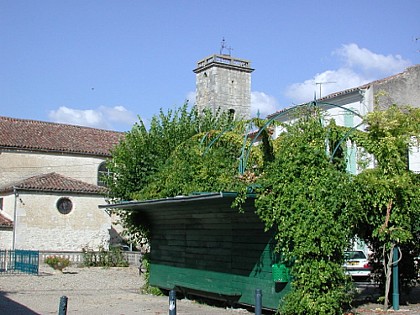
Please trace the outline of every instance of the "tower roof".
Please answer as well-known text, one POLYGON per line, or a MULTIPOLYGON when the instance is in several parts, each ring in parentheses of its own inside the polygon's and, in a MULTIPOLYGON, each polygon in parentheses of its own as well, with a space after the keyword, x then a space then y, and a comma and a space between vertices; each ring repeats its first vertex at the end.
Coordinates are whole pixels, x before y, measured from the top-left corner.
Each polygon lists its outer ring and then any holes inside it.
POLYGON ((251 62, 243 59, 235 58, 229 55, 219 54, 214 54, 197 62, 197 68, 193 70, 194 73, 198 73, 207 69, 213 66, 215 66, 243 71, 250 73, 255 70, 251 67, 251 62))

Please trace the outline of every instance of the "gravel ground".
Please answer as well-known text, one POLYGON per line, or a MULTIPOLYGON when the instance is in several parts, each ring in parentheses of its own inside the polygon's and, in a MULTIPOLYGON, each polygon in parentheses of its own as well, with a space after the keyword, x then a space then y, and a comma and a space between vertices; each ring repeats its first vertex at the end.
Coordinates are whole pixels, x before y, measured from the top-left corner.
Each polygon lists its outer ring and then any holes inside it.
MULTIPOLYGON (((139 293, 144 281, 138 274, 138 269, 133 267, 123 268, 66 268, 63 273, 57 272, 47 266, 42 266, 40 275, 10 274, 0 274, 0 314, 22 315, 47 314, 58 314, 60 299, 63 295, 68 297, 67 315, 78 314, 100 315, 105 314, 128 315, 132 314, 157 315, 168 314, 169 305, 168 296, 154 296, 139 293)), ((229 309, 205 305, 187 299, 177 300, 177 315, 194 315, 198 314, 209 315, 216 315, 253 314, 244 309, 229 309)))
POLYGON ((375 285, 367 283, 356 283, 357 290, 359 295, 354 302, 355 307, 352 313, 348 314, 367 315, 377 315, 381 314, 396 315, 420 315, 420 283, 408 294, 400 293, 400 302, 398 310, 393 310, 392 301, 390 301, 388 310, 384 311, 383 308, 383 304, 379 304, 371 301, 377 301, 378 298, 383 295, 375 285))
MULTIPOLYGON (((68 297, 68 303, 67 314, 86 314, 90 315, 103 314, 130 315, 130 314, 159 315, 168 314, 168 296, 154 296, 139 293, 144 282, 143 278, 139 276, 137 268, 132 267, 124 268, 68 268, 62 273, 55 271, 47 266, 42 266, 38 276, 21 274, 16 275, 8 274, 0 274, 0 314, 12 315, 58 314, 60 299, 63 295, 68 297)), ((389 310, 383 313, 381 305, 365 302, 369 299, 374 299, 378 293, 375 289, 369 286, 363 285, 360 290, 364 292, 357 306, 352 314, 368 315, 377 314, 391 314, 420 315, 420 287, 416 288, 409 297, 402 297, 403 302, 399 311, 389 310)), ((252 315, 254 312, 241 308, 227 308, 212 306, 186 299, 177 300, 177 315, 238 315, 243 314, 252 315)))

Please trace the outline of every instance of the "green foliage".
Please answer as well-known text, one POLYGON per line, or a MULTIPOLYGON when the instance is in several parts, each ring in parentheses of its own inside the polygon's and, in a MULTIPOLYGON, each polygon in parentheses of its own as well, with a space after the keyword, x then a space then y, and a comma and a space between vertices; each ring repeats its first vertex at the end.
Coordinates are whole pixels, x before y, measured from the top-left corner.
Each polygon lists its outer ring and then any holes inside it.
POLYGON ((385 111, 374 111, 366 116, 365 121, 368 126, 368 132, 360 132, 355 135, 354 139, 358 145, 374 156, 377 163, 375 167, 381 170, 384 175, 394 176, 407 171, 408 160, 407 151, 410 145, 419 143, 420 135, 420 108, 416 108, 405 106, 398 106, 394 105, 385 111))
POLYGON ((146 271, 144 271, 144 278, 145 282, 140 291, 144 294, 149 294, 159 296, 163 295, 162 291, 158 288, 150 285, 149 279, 150 275, 150 269, 149 254, 147 253, 143 255, 142 254, 141 268, 146 271))
MULTIPOLYGON (((126 136, 124 141, 113 151, 113 159, 107 164, 112 175, 107 180, 111 199, 118 200, 145 199, 163 197, 169 197, 184 194, 188 194, 194 191, 216 191, 222 189, 237 168, 237 156, 233 157, 235 149, 238 153, 237 136, 233 144, 229 146, 229 139, 233 140, 233 135, 227 131, 237 128, 242 129, 240 123, 232 121, 228 114, 222 113, 214 115, 207 111, 199 114, 195 108, 189 111, 186 103, 183 107, 175 110, 169 110, 166 114, 161 111, 159 115, 153 117, 149 128, 140 120, 126 136), (211 140, 217 140, 211 145, 211 140), (221 135, 221 139, 214 139, 221 135), (222 145, 227 152, 223 152, 222 145)), ((147 221, 132 212, 120 211, 118 213, 132 238, 148 238, 149 234, 147 221)))
MULTIPOLYGON (((375 157, 375 169, 368 169, 359 174, 356 179, 356 185, 366 213, 359 233, 367 239, 370 244, 377 244, 381 243, 388 249, 394 244, 404 244, 411 241, 419 231, 420 200, 419 187, 419 175, 408 170, 408 164, 407 153, 409 145, 420 140, 420 108, 398 107, 394 105, 385 111, 377 111, 370 114, 365 118, 368 125, 368 132, 356 136, 355 141, 375 157)), ((374 251, 381 251, 376 246, 374 251)))
MULTIPOLYGON (((188 195, 195 192, 236 191, 243 185, 238 176, 238 158, 242 146, 243 137, 233 132, 226 132, 222 133, 214 131, 206 134, 199 134, 179 145, 172 153, 160 170, 156 174, 153 182, 145 187, 135 195, 136 199, 148 199, 170 197, 181 195, 188 195), (213 142, 217 138, 217 141, 213 142)), ((254 155, 258 157, 258 152, 254 155)))
MULTIPOLYGON (((392 244, 403 244, 413 239, 413 235, 418 232, 418 217, 420 213, 420 206, 418 176, 408 171, 403 172, 399 175, 392 176, 384 174, 380 168, 366 170, 358 175, 355 181, 355 188, 356 188, 366 213, 360 226, 360 230, 358 234, 366 239, 372 245, 382 243, 388 250, 392 244)), ((381 251, 380 248, 375 248, 375 251, 381 251)))
POLYGON ((125 258, 120 248, 111 248, 108 252, 101 247, 98 252, 91 250, 87 248, 83 248, 83 265, 87 267, 128 267, 128 262, 125 258))
POLYGON ((307 260, 305 262, 297 263, 292 271, 299 276, 293 280, 293 289, 285 298, 284 304, 281 310, 281 315, 295 315, 300 314, 304 315, 311 314, 342 314, 343 305, 348 305, 351 301, 352 286, 342 271, 342 264, 331 262, 332 261, 314 260, 311 261, 307 260))
POLYGON ((172 153, 178 146, 196 134, 206 132, 213 130, 225 130, 233 127, 233 124, 228 115, 222 113, 214 117, 209 111, 199 114, 195 108, 189 112, 187 104, 178 109, 170 110, 165 114, 162 110, 159 115, 153 117, 148 128, 142 120, 135 124, 131 131, 126 134, 124 141, 121 142, 112 153, 113 157, 108 164, 109 171, 116 176, 108 177, 107 182, 111 196, 118 200, 129 200, 133 199, 133 195, 153 181, 155 173, 161 168, 172 153))
POLYGON ((63 270, 64 269, 70 265, 70 260, 67 258, 62 257, 58 256, 49 256, 43 261, 47 264, 52 268, 55 270, 58 270, 62 272, 63 270))
MULTIPOLYGON (((385 112, 374 112, 366 118, 369 128, 368 132, 356 132, 351 139, 376 158, 376 168, 364 171, 356 177, 345 172, 346 144, 341 142, 347 130, 332 123, 326 127, 321 124, 323 117, 311 106, 294 123, 286 126, 287 131, 273 142, 266 130, 261 134, 262 146, 252 148, 247 171, 238 177, 238 161, 243 143, 243 126, 230 120, 228 115, 198 115, 195 109, 189 112, 186 104, 182 108, 155 116, 148 127, 140 120, 126 136, 125 140, 117 147, 108 166, 113 176, 107 179, 113 200, 147 199, 186 195, 196 192, 233 191, 240 192, 235 205, 239 207, 244 202, 249 186, 258 187, 256 205, 258 214, 268 230, 273 228, 277 230, 277 247, 286 263, 292 263, 293 291, 286 298, 282 311, 286 314, 339 314, 343 305, 349 302, 349 282, 342 269, 343 253, 354 235, 364 236, 374 249, 380 251, 380 244, 390 247, 397 242, 418 250, 418 242, 412 241, 420 235, 419 210, 419 176, 407 171, 407 145, 419 135, 419 111, 408 108, 401 110, 393 107, 385 112)), ((123 222, 132 235, 139 237, 148 236, 147 220, 132 212, 120 212, 123 222)), ((258 121, 255 125, 263 125, 263 121, 258 121)))
MULTIPOLYGON (((383 263, 380 270, 385 271, 386 277, 380 277, 385 284, 386 289, 385 296, 387 296, 390 283, 391 266, 389 262, 393 247, 397 246, 405 248, 404 261, 400 270, 405 283, 410 284, 413 271, 412 254, 418 255, 420 251, 418 240, 420 236, 420 212, 419 175, 408 171, 408 149, 411 144, 417 145, 420 138, 420 109, 408 107, 398 107, 394 105, 384 111, 375 111, 367 115, 365 119, 368 126, 368 132, 356 134, 353 138, 356 143, 375 157, 375 168, 363 170, 355 179, 355 188, 365 213, 359 225, 358 235, 365 239, 372 249, 377 259, 383 263)), ((386 309, 388 299, 386 297, 385 304, 386 309)))
POLYGON ((282 311, 286 314, 339 314, 343 304, 349 301, 347 280, 342 267, 343 253, 353 232, 354 224, 358 217, 358 204, 354 202, 351 176, 343 171, 342 164, 330 162, 326 141, 329 128, 322 127, 320 114, 313 113, 309 116, 305 116, 294 124, 289 126, 287 132, 279 137, 278 151, 273 162, 268 166, 263 175, 257 182, 262 188, 256 201, 257 213, 265 223, 267 230, 274 227, 277 231, 278 249, 283 253, 286 260, 295 262, 292 270, 293 280, 292 284, 293 290, 286 298, 282 311))

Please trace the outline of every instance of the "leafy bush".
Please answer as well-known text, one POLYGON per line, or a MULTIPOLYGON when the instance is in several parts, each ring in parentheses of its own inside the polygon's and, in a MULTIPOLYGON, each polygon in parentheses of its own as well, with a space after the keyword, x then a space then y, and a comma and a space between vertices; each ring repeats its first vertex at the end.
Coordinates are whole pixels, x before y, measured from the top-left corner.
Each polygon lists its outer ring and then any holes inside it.
POLYGON ((49 256, 43 261, 55 270, 58 270, 62 272, 63 270, 64 269, 70 265, 70 260, 67 258, 56 256, 49 256))
POLYGON ((141 268, 145 270, 144 274, 145 284, 142 286, 141 291, 144 294, 149 294, 157 296, 161 296, 166 294, 161 289, 150 285, 149 280, 150 275, 150 271, 149 254, 147 253, 143 255, 142 254, 142 259, 141 264, 142 264, 141 268))

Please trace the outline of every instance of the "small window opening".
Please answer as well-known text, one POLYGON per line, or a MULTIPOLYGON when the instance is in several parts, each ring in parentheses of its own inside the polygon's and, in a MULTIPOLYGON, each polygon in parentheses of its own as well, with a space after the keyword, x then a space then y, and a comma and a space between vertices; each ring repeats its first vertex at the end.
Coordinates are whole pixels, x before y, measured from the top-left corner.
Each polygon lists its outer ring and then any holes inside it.
POLYGON ((61 214, 69 214, 72 210, 72 206, 73 208, 72 202, 69 198, 65 197, 62 197, 57 201, 56 206, 58 210, 61 214))
POLYGON ((234 120, 235 116, 235 110, 233 109, 229 109, 228 111, 228 115, 230 120, 234 120))
POLYGON ((109 177, 111 173, 107 167, 106 162, 103 162, 99 165, 98 170, 98 174, 97 185, 100 186, 106 186, 106 178, 109 177))

